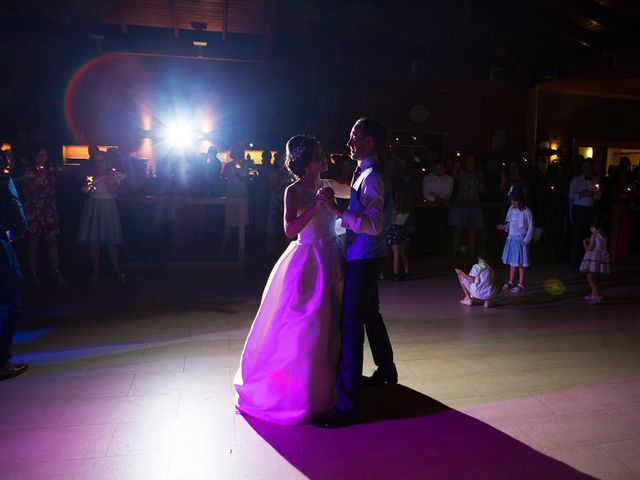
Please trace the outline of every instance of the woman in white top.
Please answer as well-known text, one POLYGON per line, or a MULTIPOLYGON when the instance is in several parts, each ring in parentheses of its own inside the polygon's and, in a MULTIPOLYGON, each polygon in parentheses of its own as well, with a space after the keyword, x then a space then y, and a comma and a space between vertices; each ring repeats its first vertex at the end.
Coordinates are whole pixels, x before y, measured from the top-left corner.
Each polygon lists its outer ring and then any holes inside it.
POLYGON ((510 266, 509 281, 503 287, 503 289, 509 289, 513 293, 521 293, 524 289, 524 278, 525 268, 530 265, 529 256, 529 246, 532 240, 534 229, 534 224, 531 210, 524 206, 524 196, 522 191, 518 188, 514 188, 511 194, 511 205, 508 210, 504 225, 497 225, 497 228, 508 233, 503 252, 502 259, 504 264, 510 266), (519 273, 519 280, 518 284, 514 286, 516 268, 519 273))
POLYGON ((100 245, 106 245, 113 275, 124 283, 125 276, 119 266, 117 245, 123 243, 123 235, 117 207, 115 200, 125 175, 117 171, 115 166, 108 164, 106 155, 102 152, 96 156, 95 163, 90 170, 91 175, 86 177, 82 192, 89 195, 84 206, 77 238, 78 243, 89 244, 92 267, 92 282, 97 283, 100 273, 100 245))

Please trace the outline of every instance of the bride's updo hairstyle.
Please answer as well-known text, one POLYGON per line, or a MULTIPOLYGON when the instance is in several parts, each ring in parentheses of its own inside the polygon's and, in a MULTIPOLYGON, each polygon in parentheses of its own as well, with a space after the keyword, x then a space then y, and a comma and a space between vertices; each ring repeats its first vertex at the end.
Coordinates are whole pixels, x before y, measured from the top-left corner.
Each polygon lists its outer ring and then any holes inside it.
POLYGON ((304 176, 306 167, 309 165, 313 158, 314 148, 319 142, 315 137, 307 135, 295 135, 286 143, 286 166, 289 171, 298 178, 302 178, 304 176))

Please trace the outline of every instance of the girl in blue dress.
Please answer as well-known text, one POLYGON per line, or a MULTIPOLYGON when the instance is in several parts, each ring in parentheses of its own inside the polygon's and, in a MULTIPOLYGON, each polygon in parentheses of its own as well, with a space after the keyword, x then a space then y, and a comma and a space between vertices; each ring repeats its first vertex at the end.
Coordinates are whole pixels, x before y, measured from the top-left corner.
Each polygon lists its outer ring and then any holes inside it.
POLYGON ((532 240, 534 232, 534 225, 532 213, 530 209, 524 205, 524 196, 521 189, 514 188, 511 194, 511 204, 506 215, 505 223, 497 225, 497 229, 508 233, 503 251, 502 260, 505 265, 509 265, 509 280, 503 287, 503 289, 508 289, 513 293, 521 293, 524 289, 524 282, 525 270, 530 264, 529 256, 530 258, 529 246, 532 240), (516 269, 519 274, 519 279, 517 285, 514 285, 516 269))

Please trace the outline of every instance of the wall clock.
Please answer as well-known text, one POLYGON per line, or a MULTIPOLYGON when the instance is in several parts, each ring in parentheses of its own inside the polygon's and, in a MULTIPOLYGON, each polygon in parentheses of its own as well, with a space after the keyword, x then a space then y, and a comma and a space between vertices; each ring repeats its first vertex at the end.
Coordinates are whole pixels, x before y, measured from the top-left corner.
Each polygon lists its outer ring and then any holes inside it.
POLYGON ((424 123, 428 119, 429 113, 428 109, 424 105, 420 104, 414 104, 410 110, 410 117, 412 122, 419 124, 424 123))

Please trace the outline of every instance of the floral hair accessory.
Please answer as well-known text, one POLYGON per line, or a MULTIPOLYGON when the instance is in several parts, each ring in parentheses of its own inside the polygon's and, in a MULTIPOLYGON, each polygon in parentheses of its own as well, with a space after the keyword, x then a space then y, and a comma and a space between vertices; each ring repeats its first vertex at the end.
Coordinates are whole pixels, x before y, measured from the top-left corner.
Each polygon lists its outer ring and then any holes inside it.
POLYGON ((305 149, 304 146, 304 142, 302 142, 296 147, 291 151, 289 152, 290 162, 295 162, 302 157, 303 154, 305 149))

